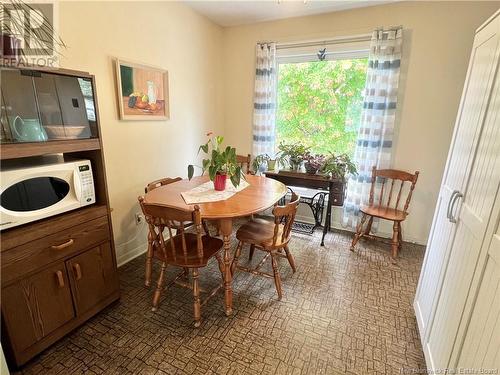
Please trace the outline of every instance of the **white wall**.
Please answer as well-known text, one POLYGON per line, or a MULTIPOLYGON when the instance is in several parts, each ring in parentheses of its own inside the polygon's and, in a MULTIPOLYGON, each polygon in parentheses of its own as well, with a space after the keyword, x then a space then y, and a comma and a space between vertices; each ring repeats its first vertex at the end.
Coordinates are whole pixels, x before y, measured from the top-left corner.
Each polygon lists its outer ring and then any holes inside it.
POLYGON ((145 228, 134 224, 134 213, 140 211, 137 200, 147 182, 166 176, 186 176, 187 164, 194 161, 198 146, 205 138, 205 133, 210 130, 220 134, 223 130, 221 73, 222 29, 183 4, 171 2, 153 2, 137 1, 133 2, 60 2, 60 35, 69 48, 63 52, 62 67, 87 71, 96 75, 96 80, 108 183, 112 211, 112 220, 119 264, 145 248, 146 234, 145 228), (115 57, 168 69, 171 117, 169 121, 119 121, 118 114, 113 60, 115 57))
MULTIPOLYGON (((425 244, 428 235, 463 85, 475 30, 478 26, 500 7, 500 2, 423 2, 405 2, 320 15, 273 21, 224 29, 224 105, 225 135, 241 154, 251 151, 251 134, 254 70, 254 48, 257 41, 269 41, 286 42, 355 35, 367 33, 379 26, 403 25, 405 30, 401 74, 400 121, 394 149, 394 168, 411 171, 420 170, 420 175, 410 209, 410 216, 403 225, 404 239, 425 244)), ((340 210, 336 210, 334 219, 339 222, 340 210)), ((391 226, 383 226, 382 231, 389 233, 391 226)))

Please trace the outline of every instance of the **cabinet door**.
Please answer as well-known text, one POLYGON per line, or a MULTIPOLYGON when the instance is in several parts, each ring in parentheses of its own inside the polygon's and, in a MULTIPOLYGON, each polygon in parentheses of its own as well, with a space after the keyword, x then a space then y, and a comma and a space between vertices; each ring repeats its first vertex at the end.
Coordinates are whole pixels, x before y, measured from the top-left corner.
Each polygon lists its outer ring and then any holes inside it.
POLYGON ((464 343, 459 359, 458 364, 458 368, 496 369, 500 368, 500 255, 500 226, 497 220, 497 227, 490 244, 485 265, 483 278, 479 287, 479 292, 476 300, 474 306, 464 343))
POLYGON ((110 243, 107 242, 99 246, 91 249, 73 258, 66 262, 67 268, 70 276, 74 300, 78 315, 82 314, 102 300, 118 289, 118 275, 112 256, 110 243))
MULTIPOLYGON (((57 75, 45 73, 41 73, 34 77, 34 81, 36 96, 37 97, 40 116, 43 126, 56 126, 63 127, 63 122, 58 94, 54 77, 57 75)), ((52 138, 49 132, 49 139, 52 138)))
POLYGON ((73 304, 64 262, 61 262, 28 278, 22 280, 2 289, 1 301, 2 305, 2 313, 12 345, 17 352, 23 351, 74 317, 73 304))
POLYGON ((4 126, 4 133, 7 137, 1 142, 30 142, 44 140, 43 131, 40 127, 40 122, 36 103, 33 78, 30 72, 25 72, 14 69, 1 69, 1 91, 3 99, 3 105, 5 113, 2 122, 4 126))
MULTIPOLYGON (((449 259, 454 241, 457 226, 449 221, 447 217, 450 201, 454 195, 454 191, 464 191, 471 172, 472 164, 486 115, 499 58, 499 37, 498 28, 494 21, 476 36, 472 52, 469 69, 457 120, 456 128, 440 193, 438 200, 427 249, 414 304, 424 350, 428 361, 432 362, 430 351, 427 341, 437 305, 441 295, 441 289, 448 267, 449 259)), ((449 336, 452 332, 441 340, 454 341, 449 336)))
MULTIPOLYGON (((450 208, 450 215, 456 219, 456 232, 449 258, 449 263, 447 268, 431 328, 426 344, 433 364, 432 368, 442 368, 453 367, 455 363, 450 363, 452 351, 455 345, 460 345, 464 337, 459 334, 459 329, 462 319, 468 319, 465 309, 468 296, 476 294, 472 288, 474 275, 482 270, 484 265, 484 249, 483 244, 492 212, 500 182, 500 114, 500 78, 497 78, 491 90, 487 106, 486 115, 481 127, 481 135, 476 148, 473 152, 474 157, 468 176, 466 188, 461 191, 463 198, 459 194, 450 208)), ((488 49, 491 61, 492 51, 499 50, 498 24, 492 23, 497 31, 496 38, 491 38, 496 44, 496 50, 493 46, 488 49)), ((485 58, 484 63, 490 61, 485 58)))

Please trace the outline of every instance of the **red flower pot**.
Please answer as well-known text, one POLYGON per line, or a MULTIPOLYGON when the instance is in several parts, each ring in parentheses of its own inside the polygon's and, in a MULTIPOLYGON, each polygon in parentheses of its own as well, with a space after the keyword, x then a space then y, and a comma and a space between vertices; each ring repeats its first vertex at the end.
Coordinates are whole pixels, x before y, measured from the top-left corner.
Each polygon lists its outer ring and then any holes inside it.
POLYGON ((216 174, 215 177, 214 182, 214 186, 215 190, 220 191, 226 190, 225 189, 226 185, 227 175, 225 174, 216 174))

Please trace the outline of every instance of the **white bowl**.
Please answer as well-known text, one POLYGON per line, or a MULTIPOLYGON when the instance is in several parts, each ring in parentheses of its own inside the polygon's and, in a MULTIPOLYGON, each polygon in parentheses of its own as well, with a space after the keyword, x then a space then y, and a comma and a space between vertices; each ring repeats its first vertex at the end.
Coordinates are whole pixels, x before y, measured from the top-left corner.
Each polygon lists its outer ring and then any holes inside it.
POLYGON ((56 126, 44 126, 47 133, 49 139, 77 139, 83 132, 87 126, 60 126, 54 125, 56 126))

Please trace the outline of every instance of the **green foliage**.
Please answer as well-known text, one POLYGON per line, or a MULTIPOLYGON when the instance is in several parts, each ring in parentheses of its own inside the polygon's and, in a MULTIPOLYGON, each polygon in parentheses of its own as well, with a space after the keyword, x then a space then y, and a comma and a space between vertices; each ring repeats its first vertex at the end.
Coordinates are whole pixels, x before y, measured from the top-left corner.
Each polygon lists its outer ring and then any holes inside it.
MULTIPOLYGON (((202 151, 206 154, 210 156, 210 158, 203 158, 202 163, 202 174, 208 171, 210 180, 214 181, 216 174, 226 174, 230 179, 233 185, 236 187, 240 184, 241 178, 243 174, 241 167, 237 162, 236 157, 236 149, 228 145, 225 149, 221 147, 224 137, 218 136, 211 137, 213 133, 208 133, 209 139, 205 144, 200 145, 198 152, 202 151)), ((191 179, 194 174, 194 165, 188 165, 188 178, 191 179)))
POLYGON ((271 160, 271 157, 267 154, 260 154, 255 157, 252 164, 252 168, 255 173, 259 172, 260 168, 270 160, 271 160))
POLYGON ((277 132, 277 142, 300 143, 309 148, 311 152, 318 154, 327 154, 331 152, 353 156, 360 120, 363 98, 362 92, 365 84, 366 77, 367 59, 356 59, 285 64, 280 64, 279 69, 278 93, 277 132))
POLYGON ((290 144, 284 143, 286 142, 281 142, 278 147, 279 152, 280 156, 279 159, 281 164, 285 164, 285 162, 288 162, 291 169, 296 169, 302 162, 309 151, 309 147, 304 146, 301 142, 290 144))
POLYGON ((330 152, 330 155, 326 158, 320 171, 323 174, 329 175, 334 178, 344 179, 346 174, 357 174, 357 169, 355 165, 347 154, 342 154, 336 155, 330 152))

